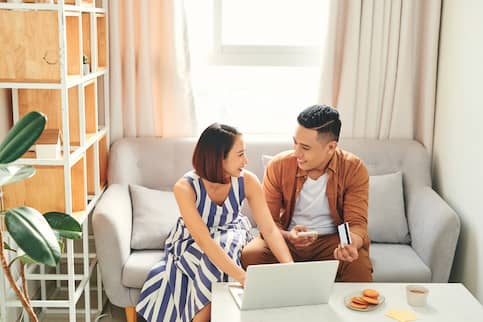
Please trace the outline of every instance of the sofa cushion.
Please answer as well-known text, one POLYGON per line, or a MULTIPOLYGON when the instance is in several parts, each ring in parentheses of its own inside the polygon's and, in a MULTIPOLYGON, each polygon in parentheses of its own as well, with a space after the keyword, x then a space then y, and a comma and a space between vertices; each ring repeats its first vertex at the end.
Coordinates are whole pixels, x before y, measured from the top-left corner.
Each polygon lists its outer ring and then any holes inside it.
POLYGON ((131 243, 131 248, 139 250, 146 249, 164 249, 165 241, 170 231, 180 216, 179 210, 173 192, 149 189, 138 185, 129 185, 130 189, 133 211, 133 221, 131 243))
POLYGON ((369 235, 372 241, 386 243, 410 243, 409 234, 404 204, 402 177, 401 171, 396 173, 374 176, 370 176, 369 193, 368 227, 369 235))
POLYGON ((426 282, 426 283, 431 282, 431 272, 427 265, 422 261, 411 246, 399 244, 389 244, 371 243, 370 250, 370 256, 373 266, 373 280, 379 282, 388 282, 411 283, 417 282, 421 283, 426 282))
POLYGON ((145 250, 141 251, 133 251, 129 257, 123 268, 122 275, 122 282, 123 286, 133 288, 142 288, 148 274, 151 269, 155 264, 159 263, 164 256, 164 251, 158 250, 145 250))

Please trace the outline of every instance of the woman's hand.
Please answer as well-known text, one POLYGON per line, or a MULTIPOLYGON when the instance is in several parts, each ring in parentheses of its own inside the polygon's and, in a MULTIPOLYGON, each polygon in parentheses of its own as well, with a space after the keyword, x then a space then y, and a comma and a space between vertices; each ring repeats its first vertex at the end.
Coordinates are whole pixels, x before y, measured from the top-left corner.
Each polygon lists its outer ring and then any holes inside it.
POLYGON ((243 287, 245 286, 245 282, 246 274, 244 270, 240 268, 240 270, 239 275, 238 273, 236 277, 235 275, 234 277, 241 285, 243 287))

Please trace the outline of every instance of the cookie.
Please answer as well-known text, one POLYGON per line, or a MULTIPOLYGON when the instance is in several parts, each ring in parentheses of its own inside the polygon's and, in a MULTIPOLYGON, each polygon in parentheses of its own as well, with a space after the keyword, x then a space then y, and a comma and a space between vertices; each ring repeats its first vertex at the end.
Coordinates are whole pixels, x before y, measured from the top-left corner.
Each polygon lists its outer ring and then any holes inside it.
POLYGON ((379 295, 378 291, 373 289, 364 289, 362 293, 363 293, 363 297, 364 296, 372 298, 377 299, 379 295))
POLYGON ((357 296, 358 297, 352 297, 351 302, 356 304, 363 305, 368 305, 368 302, 361 297, 357 296))
POLYGON ((379 304, 379 302, 377 298, 367 297, 369 296, 362 296, 363 300, 365 300, 368 304, 375 305, 379 304))
POLYGON ((369 304, 362 304, 354 303, 352 300, 350 304, 350 305, 352 308, 361 309, 367 309, 368 305, 369 304))

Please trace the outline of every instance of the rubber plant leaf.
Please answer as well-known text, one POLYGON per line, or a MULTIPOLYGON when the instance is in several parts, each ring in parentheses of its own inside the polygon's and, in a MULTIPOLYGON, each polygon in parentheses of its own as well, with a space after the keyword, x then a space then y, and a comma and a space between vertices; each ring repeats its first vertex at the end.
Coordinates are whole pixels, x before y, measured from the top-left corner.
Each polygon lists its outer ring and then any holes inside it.
POLYGON ((6 226, 9 233, 16 243, 29 257, 38 262, 51 266, 56 266, 60 259, 61 251, 55 235, 48 223, 41 213, 34 209, 29 207, 19 207, 6 210, 5 220, 6 226))
POLYGON ((0 146, 0 164, 10 163, 16 160, 20 157, 37 141, 44 129, 46 124, 47 118, 43 113, 32 111, 27 114, 19 120, 7 134, 0 146))

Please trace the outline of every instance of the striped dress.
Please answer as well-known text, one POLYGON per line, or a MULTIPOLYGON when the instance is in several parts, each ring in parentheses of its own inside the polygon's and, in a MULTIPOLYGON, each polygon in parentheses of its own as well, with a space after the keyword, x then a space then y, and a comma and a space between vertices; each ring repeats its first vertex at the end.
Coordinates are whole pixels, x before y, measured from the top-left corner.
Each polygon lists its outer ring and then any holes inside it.
MULTIPOLYGON (((166 240, 164 258, 152 268, 143 286, 136 309, 148 322, 155 321, 178 321, 189 322, 199 310, 211 302, 211 287, 213 282, 228 281, 228 276, 214 265, 194 241, 184 224, 184 220, 180 217, 166 240)), ((190 183, 196 195, 196 206, 203 221, 207 226, 212 239, 216 241, 234 261, 241 267, 240 258, 241 249, 252 239, 250 232, 251 225, 247 217, 239 214, 241 204, 245 197, 243 172, 239 178, 232 177, 230 191, 224 203, 220 206, 210 200, 200 177, 193 170, 184 176, 190 183)))

